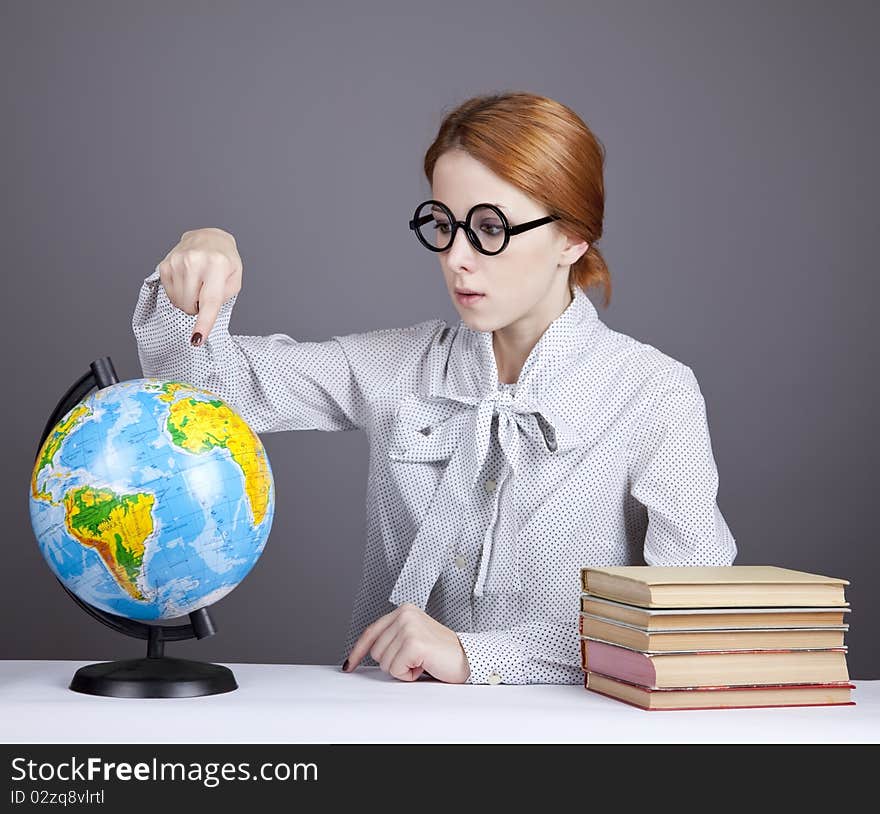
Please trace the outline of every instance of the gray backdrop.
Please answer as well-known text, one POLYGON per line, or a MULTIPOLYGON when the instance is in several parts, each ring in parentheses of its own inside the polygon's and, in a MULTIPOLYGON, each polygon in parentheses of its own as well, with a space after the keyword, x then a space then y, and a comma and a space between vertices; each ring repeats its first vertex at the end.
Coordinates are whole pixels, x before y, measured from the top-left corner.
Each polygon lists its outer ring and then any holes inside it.
MULTIPOLYGON (((455 316, 436 259, 419 246, 405 224, 429 189, 420 164, 445 110, 478 93, 517 88, 551 96, 576 109, 607 147, 605 252, 614 280, 613 304, 599 315, 609 326, 649 343, 693 367, 704 393, 720 480, 719 504, 739 544, 738 564, 772 564, 848 578, 850 668, 853 678, 880 678, 874 480, 877 446, 869 416, 877 401, 875 333, 878 162, 876 157, 879 6, 871 3, 619 2, 263 3, 5 2, 0 47, 3 77, 3 202, 5 442, 0 658, 103 660, 143 655, 144 643, 111 632, 76 608, 44 563, 33 537, 25 494, 41 430, 60 395, 97 357, 110 354, 122 379, 141 376, 130 321, 140 284, 185 230, 214 224, 236 235, 244 263, 244 284, 230 325, 234 334, 286 333, 303 340, 455 316)), ((244 582, 213 609, 219 634, 208 640, 167 645, 172 655, 228 662, 335 663, 340 653, 362 562, 367 443, 361 432, 264 434, 280 498, 265 554, 244 582)))

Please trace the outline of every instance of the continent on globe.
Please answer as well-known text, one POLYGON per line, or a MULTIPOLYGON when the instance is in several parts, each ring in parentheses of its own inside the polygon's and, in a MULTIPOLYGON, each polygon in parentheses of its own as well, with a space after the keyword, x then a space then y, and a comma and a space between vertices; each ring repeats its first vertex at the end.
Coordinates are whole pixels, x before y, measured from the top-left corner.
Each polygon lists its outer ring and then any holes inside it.
POLYGON ((153 532, 153 525, 151 511, 156 499, 150 494, 117 495, 111 489, 95 489, 86 485, 69 491, 65 497, 68 530, 82 545, 94 548, 121 586, 135 599, 145 599, 136 584, 141 572, 145 548, 145 542, 153 532))
MULTIPOLYGON (((265 455, 256 457, 251 454, 254 434, 244 420, 221 400, 208 401, 185 398, 174 402, 169 411, 168 429, 175 444, 195 454, 210 452, 215 446, 228 448, 233 460, 242 468, 255 522, 259 524, 266 513, 268 492, 266 481, 268 460, 265 455)), ((169 396, 174 392, 172 384, 169 388, 169 396)))

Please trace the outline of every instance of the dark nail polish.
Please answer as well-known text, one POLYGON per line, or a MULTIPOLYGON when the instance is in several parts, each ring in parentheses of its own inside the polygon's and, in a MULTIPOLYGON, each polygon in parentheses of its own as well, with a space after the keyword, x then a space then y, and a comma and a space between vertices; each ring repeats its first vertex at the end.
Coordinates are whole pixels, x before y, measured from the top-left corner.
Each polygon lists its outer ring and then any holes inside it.
POLYGON ((197 332, 192 335, 191 342, 192 346, 200 346, 202 342, 202 337, 201 333, 197 332))
POLYGON ((349 661, 347 658, 342 665, 342 670, 345 671, 347 671, 349 663, 349 661))

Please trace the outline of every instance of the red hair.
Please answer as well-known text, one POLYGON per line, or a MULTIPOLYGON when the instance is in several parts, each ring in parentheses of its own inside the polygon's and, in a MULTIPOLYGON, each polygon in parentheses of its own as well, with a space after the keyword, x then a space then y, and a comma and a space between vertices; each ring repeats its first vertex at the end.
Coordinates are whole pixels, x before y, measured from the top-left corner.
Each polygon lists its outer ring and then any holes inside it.
POLYGON ((604 208, 604 146, 576 113, 565 105, 546 97, 526 92, 506 92, 474 97, 467 100, 445 115, 435 139, 423 158, 425 175, 431 184, 435 162, 448 149, 462 149, 497 175, 546 207, 550 213, 561 216, 554 224, 565 233, 590 243, 589 250, 570 267, 569 285, 587 289, 597 286, 603 289, 606 309, 611 299, 610 274, 601 252, 594 244, 602 235, 604 208))

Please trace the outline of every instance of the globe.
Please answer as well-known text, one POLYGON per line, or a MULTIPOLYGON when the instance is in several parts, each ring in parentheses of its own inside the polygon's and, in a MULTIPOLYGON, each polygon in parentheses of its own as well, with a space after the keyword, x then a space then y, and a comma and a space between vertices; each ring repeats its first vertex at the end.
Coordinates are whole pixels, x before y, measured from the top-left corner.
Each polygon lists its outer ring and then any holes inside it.
POLYGON ((29 505, 33 530, 44 559, 61 582, 80 599, 105 612, 145 622, 175 619, 213 604, 234 589, 252 569, 266 545, 274 514, 274 480, 268 457, 259 438, 240 415, 216 395, 186 383, 144 378, 115 383, 97 390, 70 409, 50 430, 37 455, 30 484, 29 505))

